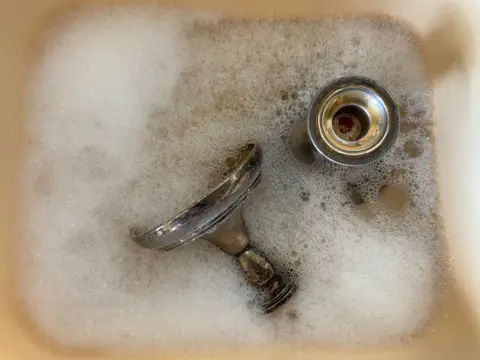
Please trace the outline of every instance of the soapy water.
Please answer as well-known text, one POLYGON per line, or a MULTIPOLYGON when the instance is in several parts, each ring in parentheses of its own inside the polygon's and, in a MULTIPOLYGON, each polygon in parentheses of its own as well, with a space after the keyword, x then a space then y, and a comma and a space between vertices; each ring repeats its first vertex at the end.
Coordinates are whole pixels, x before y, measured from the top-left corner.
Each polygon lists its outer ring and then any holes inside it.
POLYGON ((37 326, 63 346, 140 348, 146 346, 164 348, 246 347, 275 342, 364 345, 398 342, 422 330, 435 309, 441 290, 441 253, 434 147, 429 137, 432 114, 429 82, 421 60, 416 36, 404 25, 389 19, 320 19, 316 21, 272 21, 224 19, 219 16, 167 10, 153 6, 99 8, 79 12, 44 36, 45 51, 32 73, 28 129, 30 140, 23 179, 25 224, 19 262, 25 266, 20 292, 37 326), (252 140, 262 145, 265 155, 262 181, 244 204, 244 215, 253 242, 281 269, 294 271, 298 285, 297 295, 272 315, 261 315, 255 303, 255 292, 247 286, 233 259, 205 241, 198 241, 166 253, 143 249, 130 240, 130 229, 137 224, 152 226, 168 219, 209 189, 228 152, 252 140), (390 90, 401 108, 402 130, 393 149, 377 162, 358 168, 341 167, 319 159, 310 166, 296 160, 289 142, 292 124, 306 117, 308 105, 316 92, 330 81, 345 74, 371 77, 390 90))

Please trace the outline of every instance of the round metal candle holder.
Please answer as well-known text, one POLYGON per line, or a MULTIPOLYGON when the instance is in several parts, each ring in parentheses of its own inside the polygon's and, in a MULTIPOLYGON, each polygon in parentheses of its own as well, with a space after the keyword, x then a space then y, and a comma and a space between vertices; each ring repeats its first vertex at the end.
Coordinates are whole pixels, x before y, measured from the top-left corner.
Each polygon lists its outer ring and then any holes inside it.
POLYGON ((262 152, 259 146, 255 144, 248 144, 237 151, 234 156, 228 159, 229 168, 224 179, 211 191, 191 206, 175 216, 170 220, 145 232, 135 229, 133 233, 133 240, 138 244, 149 249, 170 250, 200 238, 205 239, 231 255, 235 256, 249 283, 263 291, 265 297, 261 304, 265 312, 271 312, 284 303, 294 294, 296 287, 292 281, 285 279, 275 271, 273 265, 263 256, 251 246, 249 236, 242 216, 241 205, 260 180, 262 161, 262 152))
POLYGON ((329 160, 342 165, 361 165, 376 160, 392 147, 399 129, 399 117, 396 103, 388 91, 376 82, 368 78, 354 76, 356 77, 344 77, 332 82, 318 92, 311 104, 307 120, 308 137, 315 150, 329 160))

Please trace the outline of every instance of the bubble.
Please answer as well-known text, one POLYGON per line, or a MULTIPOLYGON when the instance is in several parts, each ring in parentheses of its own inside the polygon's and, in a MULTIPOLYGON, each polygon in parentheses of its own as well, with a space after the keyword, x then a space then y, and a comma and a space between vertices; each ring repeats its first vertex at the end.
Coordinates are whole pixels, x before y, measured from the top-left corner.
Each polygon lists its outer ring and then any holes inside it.
POLYGON ((379 191, 379 199, 382 203, 384 205, 391 210, 398 211, 404 210, 408 202, 409 198, 409 192, 407 186, 399 184, 389 184, 381 187, 379 191))
POLYGON ((414 123, 404 122, 400 122, 400 131, 404 133, 407 133, 418 128, 418 125, 414 123))
POLYGON ((413 140, 409 140, 405 143, 404 147, 404 151, 407 155, 408 157, 413 158, 417 158, 421 156, 423 152, 423 151, 419 144, 417 143, 413 140))

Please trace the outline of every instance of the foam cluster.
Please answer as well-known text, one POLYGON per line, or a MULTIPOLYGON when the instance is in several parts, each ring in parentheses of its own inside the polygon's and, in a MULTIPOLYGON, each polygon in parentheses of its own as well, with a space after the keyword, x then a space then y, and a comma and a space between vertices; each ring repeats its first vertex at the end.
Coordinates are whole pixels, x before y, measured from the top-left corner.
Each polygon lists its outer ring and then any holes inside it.
POLYGON ((439 293, 439 228, 434 147, 427 135, 431 120, 430 89, 415 35, 404 25, 387 19, 320 19, 316 21, 243 20, 169 10, 153 6, 100 7, 75 13, 44 36, 44 53, 32 71, 28 129, 30 140, 24 171, 24 235, 19 260, 25 267, 20 290, 31 315, 42 330, 65 346, 147 347, 174 348, 249 347, 277 341, 296 343, 380 344, 398 341, 421 330, 434 309, 439 293), (256 141, 264 148, 265 160, 262 181, 244 205, 244 215, 253 240, 279 268, 294 271, 299 288, 296 296, 274 314, 260 317, 254 293, 246 284, 231 257, 203 240, 167 253, 146 250, 131 242, 130 231, 135 225, 152 226, 168 219, 210 188, 227 152, 250 141, 256 141), (381 161, 359 168, 343 168, 318 159, 313 165, 302 164, 292 154, 289 137, 293 123, 306 118, 308 105, 317 90, 336 77, 360 74, 374 79, 389 89, 401 107, 403 129, 395 146, 381 161), (391 184, 406 187, 409 201, 400 211, 394 211, 379 200, 380 188, 391 184), (368 216, 362 216, 351 197, 352 185, 368 209, 368 216))

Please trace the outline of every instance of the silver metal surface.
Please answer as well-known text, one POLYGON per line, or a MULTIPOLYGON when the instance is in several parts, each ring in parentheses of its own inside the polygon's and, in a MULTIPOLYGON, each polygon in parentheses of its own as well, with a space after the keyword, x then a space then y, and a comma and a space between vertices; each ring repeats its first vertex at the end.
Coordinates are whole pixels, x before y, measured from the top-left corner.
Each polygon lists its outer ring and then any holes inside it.
POLYGON ((360 165, 376 160, 390 148, 396 139, 399 127, 399 117, 397 107, 393 98, 385 89, 373 80, 362 77, 344 77, 329 84, 316 95, 311 104, 307 120, 308 135, 311 143, 317 151, 331 161, 345 165, 360 165))
POLYGON ((315 154, 316 152, 310 141, 307 128, 305 119, 300 119, 295 122, 292 127, 290 134, 290 144, 294 157, 299 161, 304 164, 308 165, 314 163, 316 159, 315 154))
POLYGON ((144 232, 137 229, 132 233, 133 239, 137 244, 149 248, 165 250, 170 250, 199 238, 205 239, 231 255, 236 257, 247 281, 252 285, 262 290, 263 297, 261 304, 265 312, 271 312, 284 303, 295 293, 296 287, 292 281, 286 280, 274 270, 273 265, 256 250, 252 248, 247 230, 242 216, 241 205, 251 191, 260 181, 262 154, 260 147, 255 144, 249 144, 237 151, 233 157, 227 159, 228 169, 225 174, 226 178, 208 194, 166 223, 144 232))
POLYGON ((260 178, 262 159, 262 152, 259 146, 254 144, 250 144, 238 150, 236 154, 237 159, 229 158, 234 160, 224 179, 211 191, 189 207, 165 223, 145 232, 135 228, 132 239, 141 246, 154 249, 169 250, 187 243, 197 238, 225 219, 236 207, 240 205, 250 192, 257 184, 260 178))

